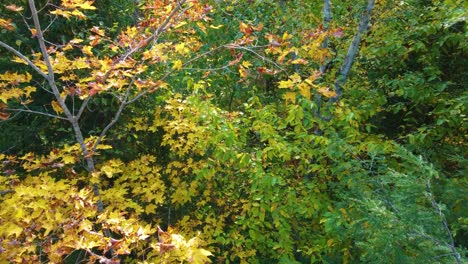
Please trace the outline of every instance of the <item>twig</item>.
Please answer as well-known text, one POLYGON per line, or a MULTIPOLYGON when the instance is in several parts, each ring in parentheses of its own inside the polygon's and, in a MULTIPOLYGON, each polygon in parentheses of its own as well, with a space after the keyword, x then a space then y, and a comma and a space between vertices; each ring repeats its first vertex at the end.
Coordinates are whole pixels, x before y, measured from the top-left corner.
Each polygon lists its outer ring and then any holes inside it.
POLYGON ((113 62, 113 66, 106 72, 103 78, 104 81, 108 78, 113 69, 115 65, 121 61, 125 60, 128 57, 155 39, 161 33, 168 29, 166 27, 175 15, 180 9, 181 8, 181 4, 185 4, 186 0, 183 0, 180 5, 177 5, 177 6, 169 15, 165 20, 155 31, 152 35, 139 43, 136 47, 131 49, 124 54, 113 62))
POLYGON ((264 56, 261 55, 255 51, 249 48, 242 46, 234 44, 227 44, 229 45, 225 45, 225 47, 230 48, 236 49, 240 49, 245 50, 254 54, 263 60, 268 62, 274 65, 282 71, 285 71, 285 69, 283 68, 275 62, 269 59, 264 56))
POLYGON ((28 109, 15 109, 9 108, 5 110, 9 111, 20 112, 25 112, 30 113, 37 114, 50 117, 53 118, 55 118, 63 120, 68 120, 67 118, 51 114, 38 111, 36 111, 28 109))
POLYGON ((95 152, 98 146, 110 128, 118 121, 123 110, 127 104, 127 100, 129 96, 131 89, 131 88, 136 77, 136 74, 132 79, 128 86, 125 94, 123 99, 122 100, 118 110, 111 121, 101 132, 92 149, 93 152, 95 152))

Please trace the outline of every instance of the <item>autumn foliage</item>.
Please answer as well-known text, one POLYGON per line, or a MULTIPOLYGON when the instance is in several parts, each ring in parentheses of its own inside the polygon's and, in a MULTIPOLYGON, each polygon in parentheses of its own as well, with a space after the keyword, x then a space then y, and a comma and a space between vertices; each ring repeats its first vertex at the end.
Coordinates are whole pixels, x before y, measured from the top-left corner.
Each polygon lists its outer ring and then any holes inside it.
POLYGON ((2 3, 0 19, 0 49, 5 66, 0 66, 0 126, 7 123, 0 156, 0 263, 286 263, 419 263, 463 261, 466 244, 466 216, 462 195, 467 181, 461 177, 465 146, 463 119, 465 91, 445 89, 462 79, 461 74, 445 75, 434 60, 429 68, 405 59, 438 57, 416 44, 418 39, 445 39, 440 46, 463 54, 458 23, 465 24, 458 5, 434 0, 432 6, 454 11, 440 13, 428 8, 435 30, 426 28, 419 13, 426 8, 420 4, 406 6, 405 1, 364 1, 358 4, 352 1, 313 3, 309 1, 204 1, 200 0, 106 1, 72 0, 55 1, 29 0, 2 3), (407 9, 408 21, 417 26, 414 35, 407 35, 409 51, 396 50, 411 77, 387 67, 392 49, 377 44, 383 41, 397 49, 401 29, 390 19, 401 15, 407 9), (434 146, 424 143, 424 137, 431 137, 432 143, 454 153, 451 159, 433 152, 434 146), (403 114, 399 130, 381 120, 397 119, 392 114, 403 114), (422 82, 429 95, 424 99, 415 97, 422 82), (22 137, 29 129, 38 139, 22 137), (452 132, 442 129, 444 124, 450 125, 452 132))

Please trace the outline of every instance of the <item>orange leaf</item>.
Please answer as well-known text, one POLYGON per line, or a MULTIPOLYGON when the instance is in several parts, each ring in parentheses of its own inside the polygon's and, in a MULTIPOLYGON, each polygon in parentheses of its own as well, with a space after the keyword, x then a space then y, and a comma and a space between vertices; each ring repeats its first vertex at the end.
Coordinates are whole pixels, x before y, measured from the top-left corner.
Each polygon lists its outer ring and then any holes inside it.
POLYGON ((19 7, 13 4, 9 4, 11 5, 7 5, 4 7, 11 11, 16 12, 21 11, 25 8, 21 7, 19 7))
POLYGON ((11 19, 3 20, 5 19, 0 18, 0 27, 4 28, 8 30, 13 31, 15 30, 15 28, 13 24, 12 22, 11 24, 11 19))
POLYGON ((32 34, 32 38, 36 37, 37 35, 37 30, 35 29, 30 29, 30 30, 32 34))

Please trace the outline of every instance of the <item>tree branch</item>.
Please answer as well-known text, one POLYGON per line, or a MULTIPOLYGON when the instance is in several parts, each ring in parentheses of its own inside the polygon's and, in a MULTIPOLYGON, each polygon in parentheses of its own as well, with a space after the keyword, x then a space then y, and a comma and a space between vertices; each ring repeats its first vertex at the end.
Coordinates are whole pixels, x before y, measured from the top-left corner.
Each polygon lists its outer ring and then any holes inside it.
POLYGON ((181 5, 185 3, 186 1, 187 0, 182 0, 176 7, 163 22, 155 31, 151 36, 147 38, 142 41, 135 47, 131 49, 124 54, 119 58, 114 61, 111 68, 107 71, 103 77, 103 83, 108 78, 114 67, 119 62, 124 60, 139 50, 152 41, 156 39, 159 35, 161 33, 167 30, 167 26, 175 15, 178 13, 181 8, 181 5))
POLYGON ((34 0, 28 0, 31 11, 31 13, 36 31, 36 34, 43 58, 48 70, 48 74, 45 77, 52 89, 52 91, 56 99, 64 111, 66 117, 71 124, 74 131, 76 139, 79 144, 87 163, 87 168, 90 172, 94 171, 94 161, 90 155, 86 147, 81 129, 79 126, 78 121, 75 117, 70 111, 61 95, 59 90, 55 82, 54 72, 48 52, 46 47, 45 42, 38 15, 38 12, 35 5, 34 0))
POLYGON ((36 111, 28 109, 16 109, 8 108, 7 111, 21 112, 25 112, 30 113, 37 114, 50 117, 53 118, 64 120, 68 120, 67 118, 51 114, 38 111, 36 111))
POLYGON ((342 65, 339 72, 337 79, 334 84, 335 88, 336 95, 334 97, 330 98, 330 102, 333 103, 338 101, 341 99, 343 92, 343 86, 346 82, 351 68, 359 49, 359 45, 361 40, 361 35, 367 31, 371 13, 373 9, 375 4, 375 0, 369 0, 365 11, 360 20, 357 33, 356 33, 345 57, 342 65))
POLYGON ((116 113, 114 117, 108 125, 103 129, 95 143, 92 149, 93 152, 95 152, 98 146, 110 128, 118 121, 123 110, 127 104, 127 100, 129 96, 131 88, 136 77, 134 75, 130 83, 127 88, 126 92, 116 113))
POLYGON ((84 110, 89 102, 91 98, 91 97, 88 96, 83 102, 79 109, 77 115, 76 113, 76 117, 75 117, 77 121, 79 120, 81 116, 84 111, 84 110))
MULTIPOLYGON (((323 17, 323 24, 325 31, 328 31, 329 29, 329 23, 330 23, 332 19, 331 6, 330 0, 324 0, 323 17)), ((325 73, 326 69, 327 61, 325 60, 324 64, 320 66, 320 73, 323 74, 325 73)), ((322 44, 322 48, 327 49, 328 47, 328 35, 324 40, 322 44)))
POLYGON ((47 79, 49 77, 41 70, 31 61, 24 55, 20 52, 7 44, 0 40, 0 46, 1 46, 5 48, 23 60, 32 68, 43 77, 47 79))
POLYGON ((225 45, 225 47, 234 49, 238 49, 245 50, 252 53, 260 58, 264 61, 266 61, 274 65, 282 71, 286 70, 283 68, 275 62, 269 59, 264 56, 263 56, 257 52, 249 48, 242 46, 234 44, 227 44, 229 45, 225 45))
POLYGON ((427 181, 426 179, 426 187, 428 194, 428 196, 432 206, 438 215, 441 217, 443 224, 445 230, 449 239, 450 243, 447 243, 447 244, 451 250, 454 257, 457 263, 457 264, 461 264, 461 259, 460 255, 457 251, 455 245, 455 244, 452 233, 450 229, 446 218, 444 213, 441 210, 439 206, 436 202, 434 197, 433 194, 429 178, 427 181))

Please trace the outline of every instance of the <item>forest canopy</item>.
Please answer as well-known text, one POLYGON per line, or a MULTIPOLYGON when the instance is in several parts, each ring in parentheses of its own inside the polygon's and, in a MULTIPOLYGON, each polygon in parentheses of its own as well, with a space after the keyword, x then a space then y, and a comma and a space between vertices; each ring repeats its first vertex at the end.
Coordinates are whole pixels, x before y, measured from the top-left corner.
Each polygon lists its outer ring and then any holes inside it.
POLYGON ((463 263, 467 261, 468 230, 466 114, 467 52, 466 26, 467 2, 459 0, 380 0, 344 1, 324 0, 117 0, 5 0, 0 7, 0 263, 398 263, 463 263))

